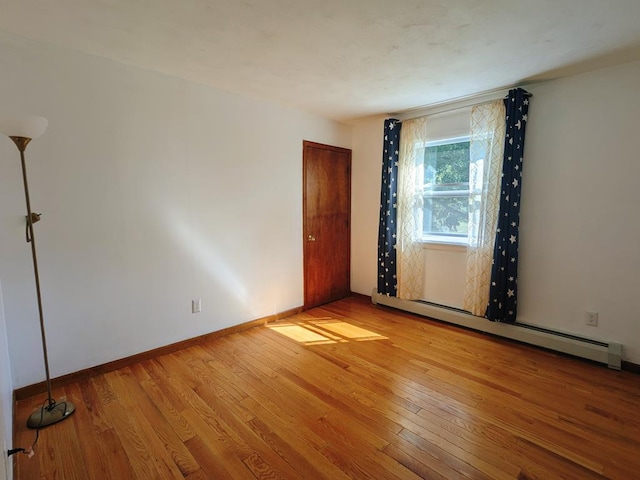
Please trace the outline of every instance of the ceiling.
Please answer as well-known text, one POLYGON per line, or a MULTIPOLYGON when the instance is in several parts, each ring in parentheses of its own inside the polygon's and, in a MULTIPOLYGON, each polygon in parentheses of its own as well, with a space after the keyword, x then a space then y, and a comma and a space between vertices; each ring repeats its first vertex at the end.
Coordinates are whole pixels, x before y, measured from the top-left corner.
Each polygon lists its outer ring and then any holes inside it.
POLYGON ((634 0, 177 0, 0 0, 0 30, 47 42, 234 92, 296 107, 327 117, 344 121, 375 114, 398 112, 509 86, 545 80, 633 60, 640 59, 640 1, 634 0))

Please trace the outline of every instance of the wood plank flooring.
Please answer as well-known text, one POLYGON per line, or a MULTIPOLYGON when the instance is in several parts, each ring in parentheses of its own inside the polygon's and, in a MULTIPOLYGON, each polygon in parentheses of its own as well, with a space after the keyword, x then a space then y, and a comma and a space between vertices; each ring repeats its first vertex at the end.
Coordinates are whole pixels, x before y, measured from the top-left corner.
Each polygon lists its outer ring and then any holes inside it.
MULTIPOLYGON (((54 391, 55 398, 73 400, 78 408, 71 418, 41 431, 34 458, 18 454, 15 479, 190 479, 543 479, 640 478, 640 376, 627 372, 616 372, 593 364, 370 305, 360 298, 348 298, 262 327, 258 327, 88 379, 54 391)), ((15 446, 29 446, 35 434, 25 426, 27 416, 44 401, 42 395, 18 402, 15 446)))

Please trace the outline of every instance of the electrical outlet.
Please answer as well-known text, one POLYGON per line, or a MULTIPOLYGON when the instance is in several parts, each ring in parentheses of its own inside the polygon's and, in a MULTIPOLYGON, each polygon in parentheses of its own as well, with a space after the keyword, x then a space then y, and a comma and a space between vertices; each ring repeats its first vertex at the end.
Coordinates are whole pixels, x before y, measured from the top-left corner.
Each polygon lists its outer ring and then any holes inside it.
POLYGON ((589 326, 598 326, 598 312, 585 312, 585 324, 589 326))
POLYGON ((192 300, 192 313, 200 313, 202 310, 202 304, 201 299, 194 299, 196 300, 192 300))

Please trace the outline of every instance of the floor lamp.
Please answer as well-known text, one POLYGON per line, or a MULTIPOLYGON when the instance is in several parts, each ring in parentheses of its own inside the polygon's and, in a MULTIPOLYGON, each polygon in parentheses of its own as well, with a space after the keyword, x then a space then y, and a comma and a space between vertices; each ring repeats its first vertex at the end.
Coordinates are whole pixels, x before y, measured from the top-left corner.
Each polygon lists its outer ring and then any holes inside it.
POLYGON ((52 398, 49 367, 40 284, 33 224, 40 219, 40 215, 32 212, 31 208, 27 177, 25 158, 25 150, 30 141, 42 135, 45 131, 48 125, 47 119, 36 116, 17 116, 0 118, 0 132, 8 136, 16 145, 20 153, 27 213, 27 233, 26 238, 31 247, 40 325, 41 336, 46 377, 47 392, 48 396, 42 407, 38 409, 29 417, 26 425, 30 428, 41 428, 65 419, 75 411, 75 405, 69 401, 57 402, 52 398))

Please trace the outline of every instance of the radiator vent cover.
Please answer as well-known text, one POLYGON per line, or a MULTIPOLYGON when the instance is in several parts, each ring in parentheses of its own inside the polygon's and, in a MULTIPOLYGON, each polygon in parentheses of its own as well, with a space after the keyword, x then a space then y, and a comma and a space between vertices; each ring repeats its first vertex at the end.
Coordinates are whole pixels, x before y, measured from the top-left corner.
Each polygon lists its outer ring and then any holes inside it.
POLYGON ((620 370, 622 363, 622 344, 618 343, 592 339, 528 324, 518 323, 512 324, 492 322, 464 311, 420 301, 408 301, 380 294, 374 290, 371 297, 373 303, 387 306, 437 320, 533 345, 606 364, 611 369, 620 370))

